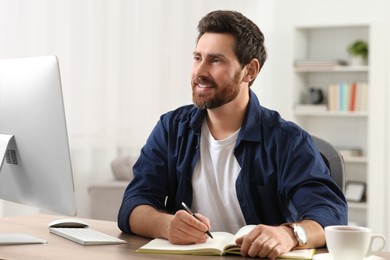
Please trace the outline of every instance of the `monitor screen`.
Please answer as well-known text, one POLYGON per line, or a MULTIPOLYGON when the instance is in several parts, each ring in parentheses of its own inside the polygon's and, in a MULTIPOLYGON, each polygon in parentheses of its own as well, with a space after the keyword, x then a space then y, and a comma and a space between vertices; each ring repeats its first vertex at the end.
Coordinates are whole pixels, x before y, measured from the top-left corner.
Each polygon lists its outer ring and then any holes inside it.
POLYGON ((76 215, 75 193, 63 101, 58 61, 55 56, 36 57, 0 60, 0 173, 0 199, 14 202, 72 216, 76 215))

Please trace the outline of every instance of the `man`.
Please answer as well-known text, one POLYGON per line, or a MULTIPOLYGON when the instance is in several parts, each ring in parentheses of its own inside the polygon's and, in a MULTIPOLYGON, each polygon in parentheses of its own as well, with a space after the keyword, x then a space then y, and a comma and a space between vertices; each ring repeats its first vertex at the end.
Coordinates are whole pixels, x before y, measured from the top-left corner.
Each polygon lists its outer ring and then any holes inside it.
POLYGON ((192 84, 194 105, 183 106, 162 116, 142 149, 140 157, 133 168, 134 179, 126 189, 118 218, 118 226, 125 232, 154 238, 159 236, 177 244, 204 243, 208 238, 206 230, 216 231, 220 230, 234 233, 242 226, 249 224, 258 225, 249 234, 236 240, 241 246, 242 255, 274 258, 297 247, 308 248, 325 246, 324 226, 347 223, 347 206, 343 194, 331 178, 329 172, 309 135, 293 123, 283 120, 278 113, 262 107, 250 87, 260 71, 266 59, 263 34, 255 24, 240 13, 232 11, 214 11, 205 16, 198 25, 199 34, 193 55, 192 84), (196 213, 198 220, 183 210, 183 201, 196 213))

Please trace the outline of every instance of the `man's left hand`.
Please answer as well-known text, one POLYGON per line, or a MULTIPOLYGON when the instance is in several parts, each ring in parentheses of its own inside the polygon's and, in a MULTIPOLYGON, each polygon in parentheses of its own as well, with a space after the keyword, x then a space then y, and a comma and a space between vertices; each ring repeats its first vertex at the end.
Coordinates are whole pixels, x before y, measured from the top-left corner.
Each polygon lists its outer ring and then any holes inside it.
POLYGON ((292 232, 288 227, 284 226, 277 226, 257 225, 250 233, 237 239, 236 243, 241 246, 241 254, 244 256, 258 257, 265 258, 274 259, 284 253, 288 252, 297 245, 297 241, 294 236, 292 232))

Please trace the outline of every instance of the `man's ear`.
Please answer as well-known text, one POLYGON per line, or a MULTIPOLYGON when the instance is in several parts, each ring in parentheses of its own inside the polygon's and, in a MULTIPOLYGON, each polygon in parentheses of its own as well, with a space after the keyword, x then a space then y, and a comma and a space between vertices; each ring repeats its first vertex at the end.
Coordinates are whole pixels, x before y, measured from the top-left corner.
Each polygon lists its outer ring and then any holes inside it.
POLYGON ((254 57, 246 66, 246 74, 244 77, 244 81, 248 82, 248 83, 255 79, 257 76, 260 70, 260 66, 259 61, 255 58, 254 57))

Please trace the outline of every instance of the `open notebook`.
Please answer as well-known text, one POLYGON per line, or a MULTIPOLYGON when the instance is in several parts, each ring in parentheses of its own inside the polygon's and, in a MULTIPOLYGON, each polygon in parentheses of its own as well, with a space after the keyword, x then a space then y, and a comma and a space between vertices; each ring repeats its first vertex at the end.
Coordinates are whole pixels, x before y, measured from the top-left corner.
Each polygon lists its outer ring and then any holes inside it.
MULTIPOLYGON (((234 243, 236 239, 250 232, 256 225, 247 225, 240 229, 235 235, 225 232, 211 232, 214 239, 209 238, 207 243, 186 245, 176 245, 171 243, 167 240, 158 238, 154 239, 137 250, 136 252, 141 253, 171 254, 180 254, 203 255, 215 255, 236 254, 240 254, 240 246, 234 243)), ((283 255, 277 258, 300 259, 312 259, 316 249, 303 249, 301 250, 294 250, 283 255)))

